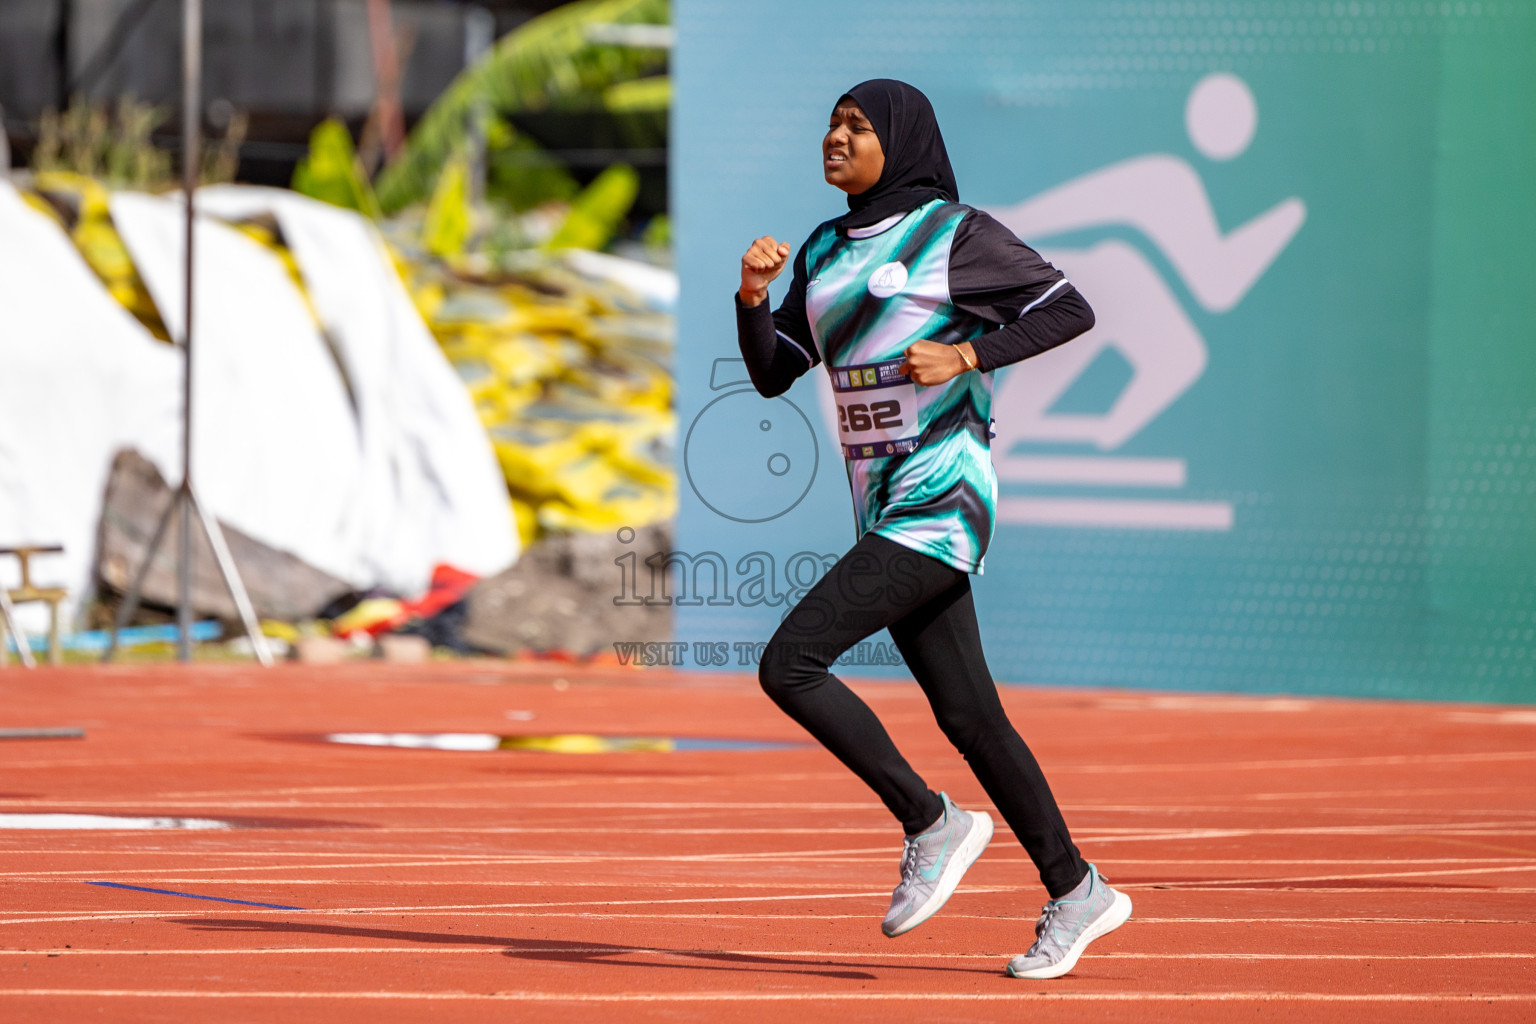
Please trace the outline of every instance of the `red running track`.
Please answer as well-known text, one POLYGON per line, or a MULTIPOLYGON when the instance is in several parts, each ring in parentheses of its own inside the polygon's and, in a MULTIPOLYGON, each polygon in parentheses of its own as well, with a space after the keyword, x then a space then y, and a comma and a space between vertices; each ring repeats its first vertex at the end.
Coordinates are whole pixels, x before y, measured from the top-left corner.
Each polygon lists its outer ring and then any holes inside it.
MULTIPOLYGON (((328 732, 584 733, 801 740, 745 677, 467 662, 422 668, 358 665, 326 670, 161 667, 0 672, 0 727, 83 725, 87 739, 0 740, 0 1017, 9 1023, 86 1019, 180 1021, 688 1021, 1109 1021, 1186 1020, 1511 1021, 1536 1019, 1536 709, 1010 688, 1005 702, 1051 778, 1081 847, 1136 903, 1131 923, 1093 946, 1071 975, 1050 983, 1005 978, 1005 960, 1028 947, 1043 894, 1024 854, 1002 831, 940 916, 896 941, 877 930, 898 869, 900 832, 877 801, 821 749, 654 753, 457 752, 340 746, 303 739, 328 732), (38 814, 199 817, 244 825, 213 830, 21 829, 38 814)), ((938 732, 913 684, 860 686, 920 772, 968 806, 987 806, 978 786, 938 732)))

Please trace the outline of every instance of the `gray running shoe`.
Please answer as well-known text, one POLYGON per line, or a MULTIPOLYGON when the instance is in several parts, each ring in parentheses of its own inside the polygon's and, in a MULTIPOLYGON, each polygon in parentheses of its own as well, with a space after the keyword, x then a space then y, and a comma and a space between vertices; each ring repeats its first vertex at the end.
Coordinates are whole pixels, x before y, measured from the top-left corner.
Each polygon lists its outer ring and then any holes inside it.
POLYGON ((882 930, 887 937, 896 937, 916 927, 937 912, 953 893, 965 872, 984 850, 993 835, 993 822, 986 812, 967 812, 954 805, 946 794, 941 794, 945 814, 929 830, 918 835, 905 837, 901 869, 901 883, 894 889, 891 906, 882 923, 882 930))
POLYGON ((1070 972, 1089 943, 1119 927, 1131 916, 1132 904, 1128 896, 1110 887, 1094 866, 1090 863, 1088 875, 1078 887, 1064 897, 1047 902, 1036 926, 1036 941, 1028 952, 1012 959, 1007 966, 1007 974, 1015 978, 1034 979, 1056 978, 1070 972))

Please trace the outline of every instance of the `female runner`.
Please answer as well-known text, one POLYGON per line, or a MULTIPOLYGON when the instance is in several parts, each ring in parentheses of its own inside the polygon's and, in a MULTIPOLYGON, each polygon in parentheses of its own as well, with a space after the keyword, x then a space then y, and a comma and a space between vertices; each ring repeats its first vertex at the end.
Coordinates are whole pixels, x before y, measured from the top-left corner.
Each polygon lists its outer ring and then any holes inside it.
POLYGON ((1063 275, 986 214, 958 203, 957 186, 931 105, 921 91, 895 80, 871 80, 839 98, 822 145, 825 180, 848 194, 849 213, 818 226, 796 254, 789 293, 775 312, 767 306, 767 288, 787 263, 791 248, 769 236, 756 239, 743 258, 737 304, 739 344, 756 390, 776 397, 808 370, 824 361, 832 379, 860 539, 783 619, 760 663, 760 681, 770 698, 872 788, 905 828, 901 879, 881 928, 891 938, 918 926, 941 907, 993 835, 989 814, 965 811, 926 784, 903 758, 870 708, 828 670, 841 653, 885 627, 932 705, 936 718, 1032 859, 1049 894, 1031 948, 1006 966, 1013 978, 1052 978, 1070 972, 1086 945, 1129 919, 1132 903, 1082 860, 1036 760, 1006 717, 982 651, 968 575, 979 571, 993 528, 996 480, 989 449, 991 371, 1062 344, 1093 326, 1093 312, 1063 275))

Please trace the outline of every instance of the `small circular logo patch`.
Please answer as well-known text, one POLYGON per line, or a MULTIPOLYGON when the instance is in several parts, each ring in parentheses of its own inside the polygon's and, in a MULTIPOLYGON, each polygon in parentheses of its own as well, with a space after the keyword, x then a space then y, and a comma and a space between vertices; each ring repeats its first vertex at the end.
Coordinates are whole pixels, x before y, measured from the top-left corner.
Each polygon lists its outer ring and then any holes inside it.
POLYGON ((901 262, 891 262, 881 266, 874 271, 869 280, 868 291, 877 298, 889 298, 900 292, 908 281, 908 270, 901 262))

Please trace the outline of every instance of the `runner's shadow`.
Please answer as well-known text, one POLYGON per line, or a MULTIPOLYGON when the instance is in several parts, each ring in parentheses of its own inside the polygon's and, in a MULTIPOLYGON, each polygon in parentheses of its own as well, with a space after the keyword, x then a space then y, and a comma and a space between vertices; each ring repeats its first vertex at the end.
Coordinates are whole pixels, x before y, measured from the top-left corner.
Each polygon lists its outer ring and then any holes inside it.
MULTIPOLYGON (((504 947, 501 954, 510 958, 620 967, 641 966, 616 957, 646 955, 665 959, 647 961, 643 966, 693 970, 796 974, 852 980, 879 980, 861 964, 805 959, 793 956, 765 955, 703 950, 605 944, 553 939, 536 939, 344 926, 286 920, 187 918, 170 920, 200 930, 274 934, 281 933, 310 934, 406 942, 504 947), (671 958, 692 958, 706 963, 673 962, 671 958)), ((994 970, 980 970, 975 968, 890 964, 889 969, 996 974, 994 970)))
MULTIPOLYGON (((198 930, 261 933, 302 933, 395 941, 504 947, 501 955, 519 959, 630 967, 639 965, 613 958, 636 954, 669 957, 695 957, 712 961, 728 961, 750 965, 754 972, 797 974, 852 980, 877 980, 875 975, 861 970, 828 970, 811 968, 859 966, 780 957, 583 942, 564 940, 536 939, 339 926, 277 920, 187 918, 172 921, 198 930)), ((662 962, 645 962, 647 968, 662 967, 699 970, 734 970, 747 968, 715 967, 705 964, 662 962)))

